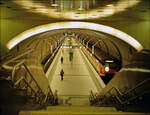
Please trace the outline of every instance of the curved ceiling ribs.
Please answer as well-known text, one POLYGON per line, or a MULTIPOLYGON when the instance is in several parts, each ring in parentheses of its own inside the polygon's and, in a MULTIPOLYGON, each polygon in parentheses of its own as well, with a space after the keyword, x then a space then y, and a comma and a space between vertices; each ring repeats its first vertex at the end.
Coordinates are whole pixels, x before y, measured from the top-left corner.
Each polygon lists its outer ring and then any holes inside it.
MULTIPOLYGON (((125 45, 124 49, 119 47, 117 41, 119 40, 116 38, 112 38, 114 37, 106 34, 91 30, 83 29, 60 29, 56 30, 52 30, 41 34, 36 36, 32 38, 42 41, 44 40, 48 46, 44 46, 46 47, 50 47, 50 49, 48 50, 50 50, 57 47, 56 43, 59 43, 60 40, 64 38, 62 37, 66 34, 64 33, 74 33, 77 38, 85 45, 86 48, 88 44, 89 49, 92 49, 92 45, 99 41, 95 46, 95 48, 96 54, 99 59, 104 59, 108 57, 114 59, 118 60, 120 65, 122 61, 122 56, 125 57, 124 53, 127 48, 125 45), (53 46, 51 47, 49 46, 53 46)), ((123 42, 121 43, 128 45, 130 49, 131 48, 128 44, 121 40, 118 42, 123 42)))
POLYGON ((43 40, 44 39, 47 41, 52 42, 51 45, 53 44, 57 44, 52 48, 56 48, 58 46, 57 45, 64 35, 65 32, 70 32, 75 33, 83 43, 88 45, 88 43, 90 48, 93 44, 95 48, 94 50, 98 52, 97 55, 99 55, 98 57, 102 56, 102 58, 106 57, 110 57, 115 58, 120 61, 123 60, 127 60, 123 62, 129 62, 127 61, 129 60, 124 58, 128 56, 126 55, 132 55, 130 54, 129 53, 129 48, 131 48, 132 46, 133 51, 141 51, 143 48, 141 44, 133 38, 125 33, 113 28, 106 26, 98 24, 85 22, 58 22, 60 23, 55 23, 43 25, 32 28, 29 30, 25 31, 12 39, 7 45, 10 50, 12 48, 16 45, 22 42, 23 41, 29 41, 31 40, 27 38, 41 39, 43 40), (100 41, 97 43, 95 42, 100 41), (121 46, 120 44, 121 42, 121 46))
POLYGON ((43 32, 52 31, 50 30, 67 29, 69 28, 74 29, 86 29, 100 32, 108 34, 113 36, 121 40, 122 40, 130 45, 138 51, 141 51, 143 48, 143 46, 137 41, 133 38, 127 34, 121 31, 111 27, 102 25, 100 24, 85 22, 59 22, 55 23, 47 24, 35 27, 25 31, 16 36, 11 40, 7 43, 7 47, 10 49, 12 48, 19 43, 24 40, 32 36, 43 33, 43 32))
MULTIPOLYGON (((17 45, 23 46, 22 43, 23 42, 25 42, 27 44, 26 47, 38 47, 38 45, 46 44, 42 47, 44 48, 42 49, 47 49, 45 52, 43 55, 49 52, 47 50, 48 50, 51 52, 55 49, 61 40, 62 40, 65 33, 74 33, 75 35, 85 46, 86 47, 88 46, 91 51, 92 49, 92 45, 95 44, 95 55, 97 55, 98 59, 104 62, 104 59, 108 58, 108 57, 113 59, 118 60, 119 64, 121 64, 124 59, 124 58, 126 55, 126 53, 124 53, 129 51, 124 51, 128 49, 126 46, 123 48, 120 47, 118 43, 118 42, 121 43, 126 44, 130 49, 131 47, 130 45, 126 43, 122 40, 119 41, 116 37, 100 32, 92 30, 75 28, 76 29, 70 28, 72 29, 60 29, 48 31, 43 33, 39 35, 40 34, 30 37, 30 38, 23 41, 17 45), (37 44, 32 46, 32 44, 33 42, 37 42, 37 44), (97 43, 95 42, 100 41, 97 43), (48 48, 45 48, 43 47, 47 47, 48 48)), ((132 49, 134 49, 133 47, 132 49)))
POLYGON ((90 47, 89 48, 91 51, 92 49, 93 44, 95 44, 95 53, 94 53, 101 62, 104 62, 104 59, 108 58, 109 56, 109 58, 118 60, 119 64, 121 64, 122 57, 120 51, 118 47, 112 39, 110 39, 102 34, 103 33, 98 34, 97 35, 95 31, 83 30, 78 31, 80 30, 74 32, 77 34, 77 35, 81 43, 82 42, 85 46, 86 47, 90 47), (87 46, 87 42, 88 42, 88 46, 87 46))

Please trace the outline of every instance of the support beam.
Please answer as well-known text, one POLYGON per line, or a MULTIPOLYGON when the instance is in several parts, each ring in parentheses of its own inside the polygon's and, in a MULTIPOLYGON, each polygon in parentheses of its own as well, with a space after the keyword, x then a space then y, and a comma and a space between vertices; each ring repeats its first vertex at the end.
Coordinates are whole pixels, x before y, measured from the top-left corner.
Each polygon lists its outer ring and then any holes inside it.
POLYGON ((88 43, 93 39, 90 39, 86 44, 86 50, 88 47, 88 43))
POLYGON ((98 40, 92 47, 92 54, 94 54, 94 46, 102 40, 98 40))

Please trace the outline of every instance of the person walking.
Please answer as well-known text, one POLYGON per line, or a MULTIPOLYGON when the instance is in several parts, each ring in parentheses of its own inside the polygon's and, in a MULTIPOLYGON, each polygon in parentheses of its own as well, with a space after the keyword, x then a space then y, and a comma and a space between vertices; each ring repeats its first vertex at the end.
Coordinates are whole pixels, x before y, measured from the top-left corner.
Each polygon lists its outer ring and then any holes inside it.
POLYGON ((61 76, 61 80, 63 80, 63 77, 64 73, 63 69, 61 69, 60 74, 61 76))
POLYGON ((61 64, 63 64, 63 57, 61 55, 61 64))
POLYGON ((69 60, 72 61, 73 57, 73 52, 69 52, 69 60))

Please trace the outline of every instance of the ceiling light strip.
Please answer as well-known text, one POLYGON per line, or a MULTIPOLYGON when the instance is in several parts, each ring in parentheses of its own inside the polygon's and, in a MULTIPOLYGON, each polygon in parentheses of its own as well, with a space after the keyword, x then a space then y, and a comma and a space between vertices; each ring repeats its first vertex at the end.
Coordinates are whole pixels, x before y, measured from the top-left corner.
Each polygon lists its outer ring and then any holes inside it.
POLYGON ((48 31, 58 29, 76 28, 87 29, 94 30, 105 33, 112 35, 118 38, 119 39, 120 39, 129 44, 137 50, 140 51, 143 49, 143 46, 136 40, 127 34, 121 31, 111 27, 98 24, 94 23, 84 22, 58 22, 56 23, 47 24, 35 27, 25 31, 18 35, 8 42, 7 46, 9 50, 10 49, 13 48, 13 47, 22 41, 34 35, 42 33, 48 31))
MULTIPOLYGON (((75 16, 78 10, 63 11, 59 12, 59 14, 56 13, 56 10, 58 10, 51 7, 49 7, 49 8, 42 4, 43 3, 37 2, 39 3, 34 2, 31 0, 11 0, 14 2, 19 5, 23 8, 30 12, 35 13, 37 13, 48 16, 49 17, 57 18, 70 19, 76 20, 81 19, 79 20, 88 19, 93 19, 106 17, 111 16, 119 12, 121 12, 127 10, 127 8, 129 8, 134 6, 138 4, 142 0, 118 0, 118 1, 114 3, 116 4, 106 5, 106 6, 102 8, 103 7, 99 7, 95 9, 88 9, 85 13, 85 11, 80 14, 80 16, 75 16), (101 10, 101 12, 99 12, 97 11, 101 10), (34 5, 34 10, 33 8, 34 5), (94 17, 93 15, 94 13, 94 17)), ((79 10, 83 10, 82 6, 79 10)))

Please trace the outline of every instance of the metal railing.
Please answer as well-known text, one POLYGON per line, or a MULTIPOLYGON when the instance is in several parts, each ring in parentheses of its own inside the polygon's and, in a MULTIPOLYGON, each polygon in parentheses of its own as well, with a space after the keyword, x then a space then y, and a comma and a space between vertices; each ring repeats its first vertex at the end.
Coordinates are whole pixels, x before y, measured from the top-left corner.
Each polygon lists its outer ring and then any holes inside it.
POLYGON ((43 67, 45 74, 47 72, 48 68, 52 62, 56 55, 62 44, 61 42, 57 47, 56 49, 55 47, 55 49, 51 55, 49 56, 45 62, 44 64, 43 62, 43 67))
POLYGON ((104 95, 102 95, 94 94, 91 90, 90 99, 91 105, 99 105, 104 104, 108 102, 112 103, 111 102, 110 100, 114 101, 112 102, 119 104, 117 103, 121 104, 121 105, 130 103, 131 101, 145 94, 150 92, 150 90, 143 91, 143 90, 142 86, 146 84, 147 82, 149 85, 150 79, 150 78, 144 80, 138 84, 133 88, 129 90, 126 92, 122 93, 118 88, 114 87, 113 87, 107 91, 104 95), (142 92, 141 93, 140 88, 142 88, 142 92))
POLYGON ((19 46, 15 46, 17 47, 15 48, 16 49, 10 50, 10 51, 7 55, 3 56, 0 61, 1 61, 0 64, 4 66, 10 63, 16 62, 16 60, 20 58, 33 52, 38 46, 40 42, 39 40, 33 48, 30 47, 32 42, 34 41, 35 40, 31 41, 31 43, 27 44, 27 47, 24 49, 19 50, 21 49, 19 48, 17 48, 18 47, 21 47, 18 45, 19 46))
POLYGON ((35 104, 36 103, 37 103, 41 105, 41 106, 43 105, 52 104, 50 105, 55 105, 59 102, 56 101, 58 100, 57 98, 57 94, 54 95, 52 91, 48 85, 46 92, 44 93, 40 87, 37 82, 34 78, 32 74, 24 62, 25 61, 23 61, 19 63, 14 66, 12 73, 12 78, 11 78, 14 84, 14 87, 20 89, 25 90, 26 94, 26 96, 32 98, 35 104), (17 75, 18 73, 18 77, 17 75))

